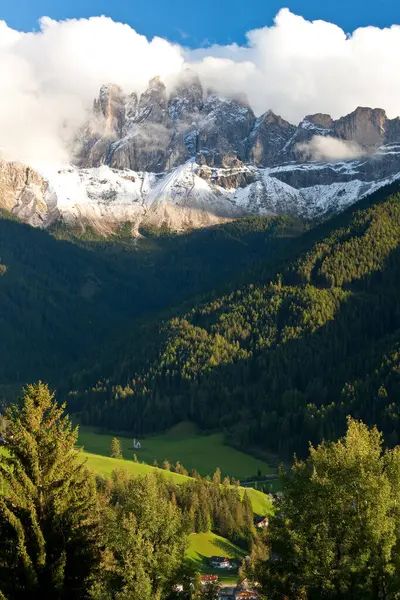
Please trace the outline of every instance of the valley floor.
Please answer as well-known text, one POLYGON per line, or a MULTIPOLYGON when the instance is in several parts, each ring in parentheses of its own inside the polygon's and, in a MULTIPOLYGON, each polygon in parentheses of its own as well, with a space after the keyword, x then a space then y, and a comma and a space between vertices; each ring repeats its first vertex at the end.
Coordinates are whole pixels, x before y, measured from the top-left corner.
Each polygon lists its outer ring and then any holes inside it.
MULTIPOLYGON (((265 462, 224 444, 223 435, 219 433, 208 435, 200 435, 192 423, 181 423, 164 434, 140 439, 141 448, 134 450, 133 445, 133 437, 117 436, 120 441, 123 457, 131 461, 135 453, 139 461, 153 466, 155 460, 161 466, 164 460, 168 460, 173 465, 178 461, 188 470, 196 469, 203 476, 212 475, 218 466, 223 476, 235 477, 240 480, 261 474, 266 475, 273 473, 273 469, 265 462)), ((96 428, 81 426, 79 430, 79 445, 84 447, 85 452, 106 456, 110 456, 110 447, 113 434, 100 433, 96 428)))

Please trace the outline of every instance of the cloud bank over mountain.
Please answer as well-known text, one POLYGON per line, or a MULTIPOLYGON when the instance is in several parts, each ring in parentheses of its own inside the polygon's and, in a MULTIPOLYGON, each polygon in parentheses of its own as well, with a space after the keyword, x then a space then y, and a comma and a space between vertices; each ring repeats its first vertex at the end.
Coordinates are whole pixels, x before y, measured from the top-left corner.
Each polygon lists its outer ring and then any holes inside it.
POLYGON ((343 160, 349 160, 359 158, 365 154, 365 152, 357 143, 328 136, 314 135, 310 141, 297 144, 296 149, 303 154, 305 159, 313 161, 326 161, 333 162, 343 160))
POLYGON ((204 84, 228 95, 244 91, 257 115, 270 108, 292 122, 297 122, 306 114, 317 112, 329 113, 336 118, 351 111, 359 105, 385 108, 391 118, 398 114, 400 105, 400 25, 385 29, 370 27, 357 29, 350 36, 334 24, 321 21, 310 22, 284 8, 277 15, 273 26, 252 31, 247 34, 248 45, 211 46, 199 49, 188 49, 157 37, 149 41, 129 26, 104 17, 57 22, 46 17, 41 19, 39 32, 29 33, 17 32, 0 21, 0 68, 2 75, 2 92, 0 96, 0 150, 5 156, 30 162, 63 161, 69 159, 63 143, 83 120, 101 84, 109 82, 117 83, 126 91, 144 91, 149 79, 158 74, 170 88, 175 78, 185 66, 190 66, 198 72, 204 84))

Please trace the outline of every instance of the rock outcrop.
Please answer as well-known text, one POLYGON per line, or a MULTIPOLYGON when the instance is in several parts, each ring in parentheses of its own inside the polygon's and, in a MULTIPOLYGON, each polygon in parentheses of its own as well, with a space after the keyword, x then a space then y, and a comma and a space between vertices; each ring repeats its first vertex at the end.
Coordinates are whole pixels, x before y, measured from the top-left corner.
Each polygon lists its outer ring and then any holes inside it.
POLYGON ((128 169, 160 173, 184 163, 191 158, 210 167, 237 167, 243 164, 252 164, 259 167, 270 167, 292 162, 306 162, 310 157, 301 150, 304 144, 311 141, 314 136, 330 137, 355 144, 367 155, 373 154, 380 146, 400 142, 400 119, 388 120, 384 110, 359 107, 353 112, 335 121, 330 115, 319 113, 307 115, 299 125, 293 125, 269 110, 257 119, 244 97, 222 98, 211 90, 205 92, 198 77, 192 70, 186 69, 169 94, 159 77, 151 80, 148 88, 139 99, 135 93, 126 96, 118 86, 108 85, 101 88, 98 98, 94 101, 93 122, 87 125, 80 138, 79 164, 85 168, 106 164, 113 168, 128 169))
POLYGON ((35 226, 47 226, 59 217, 56 198, 54 194, 49 188, 48 181, 44 178, 36 171, 30 167, 19 163, 0 160, 0 208, 7 210, 25 222, 35 226))

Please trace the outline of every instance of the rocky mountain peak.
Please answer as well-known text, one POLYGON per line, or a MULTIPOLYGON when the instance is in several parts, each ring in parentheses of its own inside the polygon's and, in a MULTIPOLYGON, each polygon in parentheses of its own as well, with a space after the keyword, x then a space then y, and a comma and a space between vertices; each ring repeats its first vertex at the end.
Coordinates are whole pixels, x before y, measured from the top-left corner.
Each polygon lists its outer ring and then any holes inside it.
POLYGON ((148 87, 145 92, 141 96, 140 101, 140 105, 146 104, 150 102, 157 103, 166 107, 167 101, 167 96, 166 87, 160 78, 161 77, 156 76, 149 81, 148 87))
POLYGON ((169 114, 174 121, 181 119, 187 122, 196 120, 203 106, 203 87, 197 74, 191 69, 185 69, 177 81, 170 96, 169 103, 169 114))
POLYGON ((322 113, 315 113, 317 114, 307 115, 304 119, 304 121, 307 121, 319 127, 327 129, 333 129, 334 125, 334 121, 330 115, 322 113))
POLYGON ((285 129, 293 126, 289 122, 285 120, 280 116, 275 113, 269 109, 256 120, 258 124, 264 123, 265 124, 274 124, 285 129))
POLYGON ((296 131, 296 127, 292 125, 281 117, 270 110, 269 110, 256 120, 254 127, 249 137, 248 146, 248 155, 251 162, 256 165, 271 165, 278 161, 282 150, 296 131))
POLYGON ((218 96, 213 93, 206 98, 203 106, 201 118, 199 122, 199 153, 198 157, 201 163, 211 166, 218 166, 231 165, 246 158, 247 139, 251 132, 256 120, 255 116, 251 108, 236 100, 218 96))
POLYGON ((108 134, 117 132, 121 130, 123 126, 125 118, 125 96, 121 88, 115 84, 108 84, 101 87, 98 98, 94 100, 93 107, 94 115, 104 119, 105 132, 108 134))
POLYGON ((358 107, 355 111, 335 121, 335 130, 340 137, 346 140, 354 141, 364 148, 373 148, 378 146, 384 141, 385 135, 385 127, 387 119, 386 113, 383 109, 377 108, 373 109, 368 107, 358 107))
POLYGON ((313 155, 299 150, 316 136, 333 137, 356 142, 370 153, 375 151, 383 144, 393 144, 400 141, 400 119, 388 120, 384 110, 360 107, 348 115, 334 121, 330 115, 323 113, 308 114, 296 127, 271 110, 267 111, 257 119, 244 94, 237 94, 233 97, 223 97, 214 90, 208 89, 205 97, 202 84, 194 69, 185 69, 175 82, 168 97, 167 88, 159 77, 152 78, 139 100, 136 92, 126 96, 119 87, 113 84, 102 86, 99 96, 94 103, 94 112, 103 125, 92 128, 88 127, 83 137, 83 149, 80 162, 83 166, 97 166, 105 164, 115 168, 159 173, 184 163, 191 158, 211 168, 239 167, 246 163, 260 167, 307 162, 313 155))
POLYGON ((166 88, 164 84, 159 77, 154 77, 149 83, 149 85, 145 92, 141 95, 135 120, 136 123, 140 123, 144 121, 167 124, 169 120, 167 108, 168 108, 168 102, 166 88))

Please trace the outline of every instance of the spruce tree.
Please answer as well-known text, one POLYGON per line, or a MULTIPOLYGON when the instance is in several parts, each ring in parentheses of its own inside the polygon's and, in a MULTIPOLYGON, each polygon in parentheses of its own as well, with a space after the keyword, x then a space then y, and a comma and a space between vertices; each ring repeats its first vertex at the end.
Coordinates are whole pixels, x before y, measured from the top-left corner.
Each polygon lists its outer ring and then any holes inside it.
POLYGON ((218 468, 217 468, 213 476, 213 483, 217 485, 220 485, 221 483, 221 470, 218 468))
POLYGON ((98 562, 96 539, 96 493, 94 480, 75 449, 77 438, 77 429, 73 429, 70 420, 64 413, 64 405, 58 406, 46 384, 40 383, 24 388, 22 400, 7 411, 7 454, 0 456, 0 478, 5 492, 0 498, 0 590, 8 600, 51 598, 55 600, 67 598, 82 599, 87 597, 87 589, 98 562))
POLYGON ((251 538, 251 537, 255 537, 254 518, 254 514, 251 501, 248 493, 246 489, 244 494, 242 503, 243 509, 243 513, 244 529, 246 533, 249 537, 249 543, 251 538))
POLYGON ((115 459, 121 459, 123 458, 121 448, 120 441, 118 440, 119 439, 114 437, 112 440, 110 450, 110 456, 115 459))

